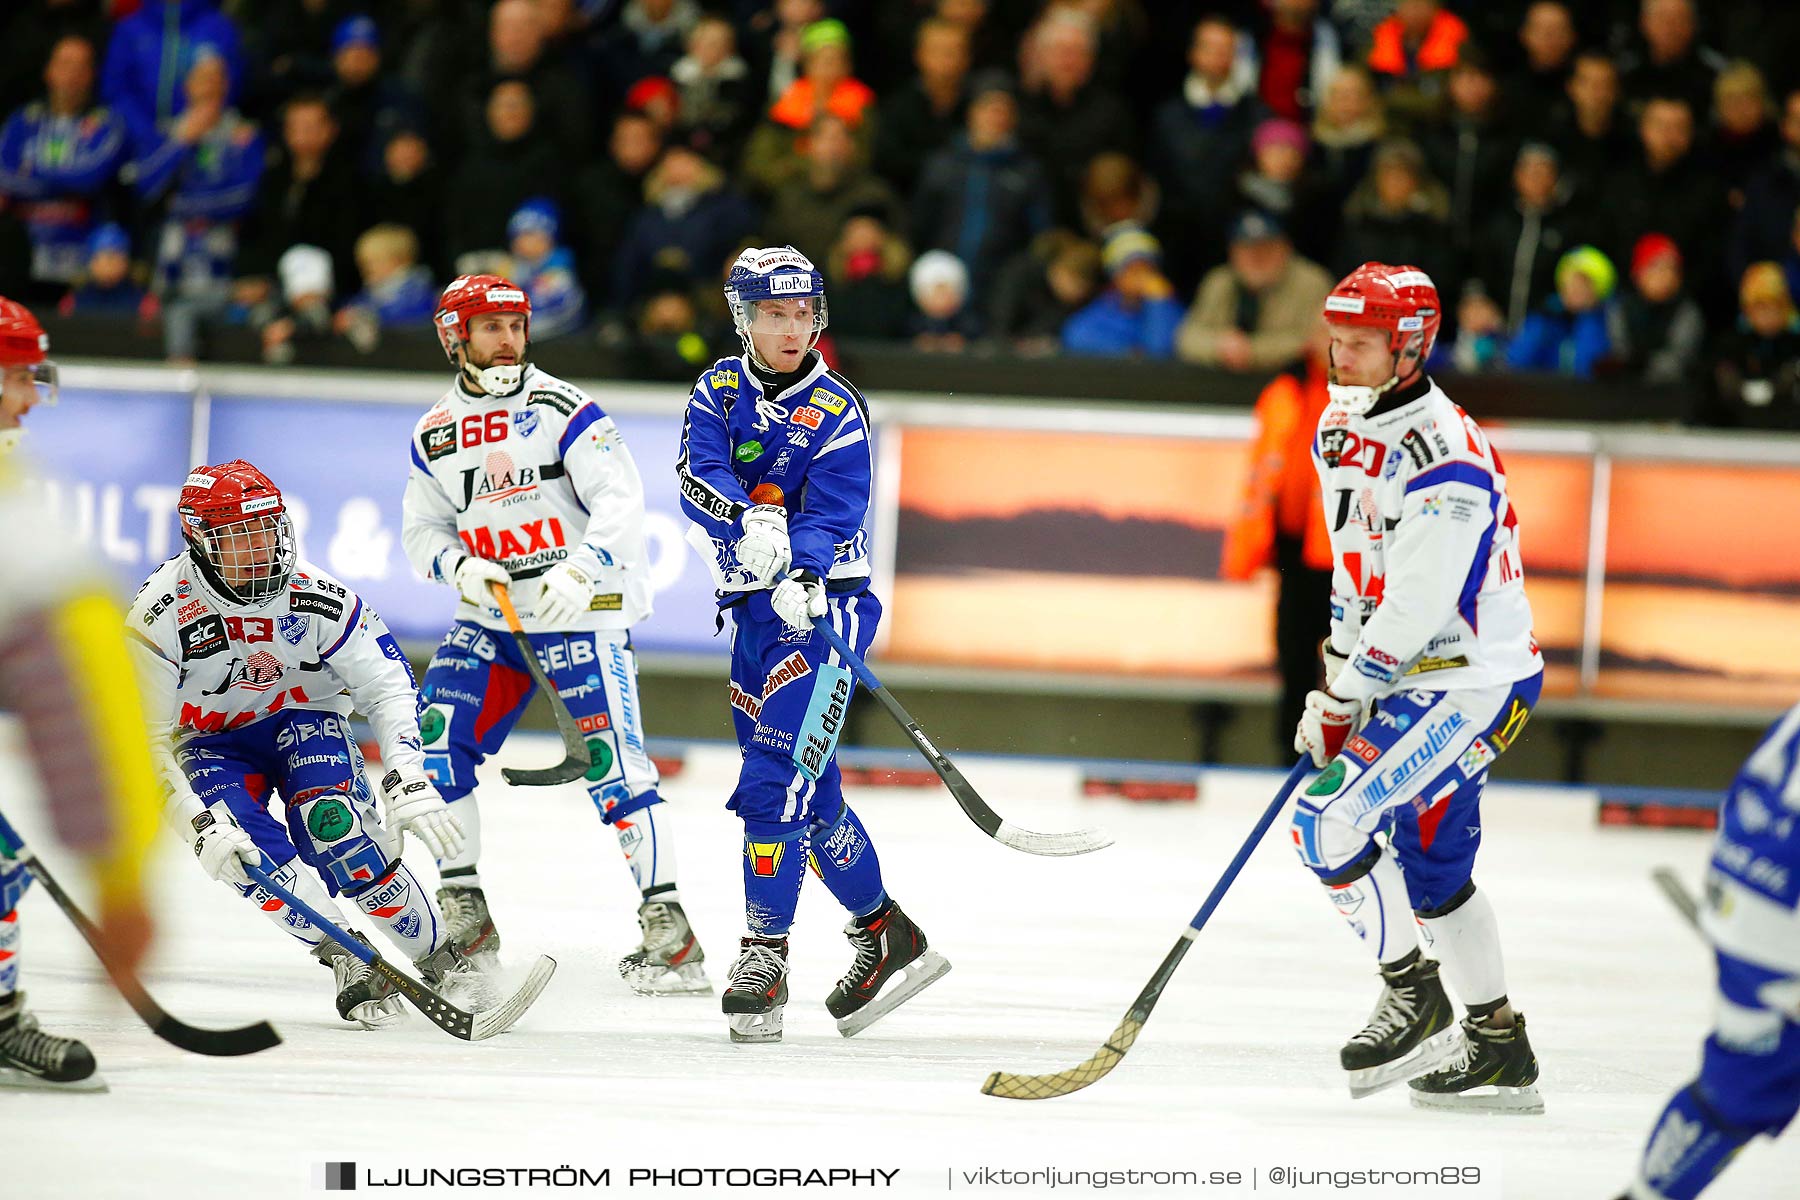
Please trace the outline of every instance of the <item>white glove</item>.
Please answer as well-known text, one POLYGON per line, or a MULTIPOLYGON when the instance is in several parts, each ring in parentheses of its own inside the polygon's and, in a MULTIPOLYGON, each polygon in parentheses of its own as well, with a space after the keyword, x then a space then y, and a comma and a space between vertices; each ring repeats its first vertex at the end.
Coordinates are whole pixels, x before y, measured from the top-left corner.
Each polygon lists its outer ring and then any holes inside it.
POLYGON ((791 550, 785 509, 777 505, 757 505, 746 511, 742 518, 744 533, 736 545, 737 563, 752 573, 758 584, 770 584, 791 565, 791 550))
POLYGON ((1298 725, 1293 745, 1297 752, 1310 754, 1316 767, 1322 768, 1340 753, 1349 737, 1362 723, 1365 712, 1362 701, 1341 699, 1322 689, 1308 692, 1305 703, 1305 710, 1298 725))
POLYGON ((589 611, 594 595, 594 582, 586 572, 566 561, 545 572, 541 579, 541 589, 534 603, 533 615, 538 623, 552 627, 563 627, 571 624, 576 617, 589 611))
POLYGON ((818 576, 809 571, 799 571, 781 582, 770 592, 770 601, 775 614, 788 626, 798 632, 810 632, 813 628, 812 618, 824 616, 828 610, 825 590, 818 576))
POLYGON ((253 881, 243 868, 245 863, 260 864, 263 857, 248 835, 243 831, 222 801, 217 801, 193 820, 194 835, 192 847, 202 869, 213 879, 242 888, 252 887, 253 881))
POLYGON ((424 772, 415 766, 389 770, 381 781, 381 791, 388 819, 396 827, 411 831, 437 860, 454 858, 464 846, 464 833, 459 818, 453 813, 424 772))
POLYGON ((496 563, 466 555, 456 567, 453 580, 464 601, 483 609, 495 601, 488 583, 511 584, 511 575, 505 568, 496 563))
POLYGON ((1339 653, 1333 648, 1329 636, 1321 641, 1320 652, 1324 670, 1324 683, 1328 689, 1347 666, 1349 661, 1348 656, 1339 653))

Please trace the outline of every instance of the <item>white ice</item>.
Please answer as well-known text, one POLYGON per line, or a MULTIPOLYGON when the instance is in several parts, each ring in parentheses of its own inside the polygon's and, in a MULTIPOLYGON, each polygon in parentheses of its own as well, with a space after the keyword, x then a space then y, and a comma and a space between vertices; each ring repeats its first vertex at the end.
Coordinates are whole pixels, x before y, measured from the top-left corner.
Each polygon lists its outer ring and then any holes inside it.
MULTIPOLYGON (((1098 1048, 1191 916, 1276 786, 1273 772, 1211 771, 1197 805, 1084 800, 1067 765, 969 758, 964 769, 1003 816, 1046 831, 1101 822, 1118 836, 1114 847, 1079 859, 1033 859, 986 840, 939 788, 851 791, 880 852, 889 889, 955 966, 945 979, 855 1040, 840 1038, 821 1001, 850 961, 840 911, 817 879, 808 879, 794 936, 786 1040, 778 1045, 730 1045, 715 997, 658 1000, 631 995, 613 965, 636 942, 635 897, 614 840, 579 789, 484 789, 484 879, 514 970, 540 951, 561 961, 557 978, 513 1032, 483 1044, 458 1043, 415 1014, 397 1031, 353 1031, 334 1015, 329 974, 198 868, 170 836, 158 872, 162 934, 146 982, 165 1008, 194 1024, 223 1026, 270 1018, 286 1042, 252 1058, 207 1060, 154 1040, 108 989, 85 947, 40 888, 24 900, 24 987, 46 1028, 86 1039, 101 1060, 109 1095, 0 1091, 0 1196, 314 1196, 313 1164, 351 1160, 375 1171, 433 1166, 608 1167, 619 1191, 630 1168, 837 1165, 900 1168, 899 1189, 1044 1195, 1043 1189, 970 1186, 963 1171, 1055 1167, 1260 1172, 1260 1196, 1610 1198, 1628 1181, 1650 1120, 1695 1067, 1710 1008, 1711 960, 1646 880, 1665 861, 1697 879, 1708 839, 1698 832, 1598 829, 1591 793, 1498 785, 1488 791, 1479 878, 1500 912, 1512 997, 1529 1018, 1549 1112, 1540 1118, 1413 1111, 1402 1088, 1353 1103, 1336 1068, 1337 1046, 1362 1023, 1377 991, 1370 961, 1296 857, 1279 822, 1182 966, 1135 1048, 1111 1077, 1072 1097, 1029 1103, 984 1098, 977 1089, 991 1070, 1052 1071, 1077 1064, 1098 1048), (1473 1164, 1485 1170, 1480 1186, 1272 1190, 1266 1172, 1273 1166, 1407 1169, 1473 1164)), ((664 790, 680 850, 682 896, 720 981, 742 928, 740 826, 722 807, 736 764, 730 748, 698 747, 664 790)), ((1800 1136, 1752 1145, 1707 1195, 1721 1200, 1791 1196, 1800 1173, 1800 1136)), ((65 878, 77 874, 48 835, 19 762, 0 758, 0 801, 65 878)), ((555 746, 518 738, 501 762, 540 764, 555 746)), ((1252 1195, 1248 1185, 1201 1188, 1209 1196, 1252 1195)))

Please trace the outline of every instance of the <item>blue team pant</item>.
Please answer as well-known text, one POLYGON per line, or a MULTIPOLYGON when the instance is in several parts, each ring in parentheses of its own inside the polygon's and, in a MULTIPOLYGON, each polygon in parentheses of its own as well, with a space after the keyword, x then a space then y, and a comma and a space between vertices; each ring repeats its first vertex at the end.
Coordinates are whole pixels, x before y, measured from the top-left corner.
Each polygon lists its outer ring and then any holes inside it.
MULTIPOLYGON (((477 766, 500 747, 531 700, 537 687, 512 635, 488 630, 471 621, 459 621, 446 635, 429 664, 420 689, 420 730, 428 774, 447 801, 456 801, 475 789, 477 766)), ((635 657, 626 631, 528 634, 539 662, 587 740, 594 764, 587 777, 588 792, 606 824, 659 802, 657 771, 645 750, 635 657)))

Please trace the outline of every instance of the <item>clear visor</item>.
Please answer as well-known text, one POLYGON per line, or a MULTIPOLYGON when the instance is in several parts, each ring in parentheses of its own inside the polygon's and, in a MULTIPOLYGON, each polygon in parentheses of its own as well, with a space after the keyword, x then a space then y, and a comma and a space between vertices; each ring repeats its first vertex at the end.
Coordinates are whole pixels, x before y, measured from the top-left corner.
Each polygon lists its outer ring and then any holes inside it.
POLYGON ((773 336, 804 336, 822 332, 827 326, 826 298, 821 295, 788 299, 740 302, 734 315, 738 329, 748 333, 773 336))
POLYGON ((59 397, 59 378, 57 366, 52 360, 34 364, 8 367, 4 370, 4 386, 10 398, 16 388, 31 387, 36 393, 34 404, 48 405, 55 404, 59 397))
POLYGON ((201 535, 201 547, 223 583, 240 599, 250 601, 266 599, 276 594, 284 587, 296 561, 296 549, 288 514, 259 514, 259 515, 206 530, 201 535))

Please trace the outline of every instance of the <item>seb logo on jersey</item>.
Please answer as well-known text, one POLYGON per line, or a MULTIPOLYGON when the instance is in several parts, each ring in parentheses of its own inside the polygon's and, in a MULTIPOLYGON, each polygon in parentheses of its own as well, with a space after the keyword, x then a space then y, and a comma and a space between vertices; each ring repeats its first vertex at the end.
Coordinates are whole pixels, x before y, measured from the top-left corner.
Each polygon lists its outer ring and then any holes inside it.
POLYGON ((565 556, 559 552, 566 546, 565 533, 559 518, 552 516, 540 520, 524 522, 515 528, 495 530, 487 526, 460 530, 459 535, 469 552, 477 557, 491 561, 510 561, 541 553, 544 561, 555 561, 565 556))

